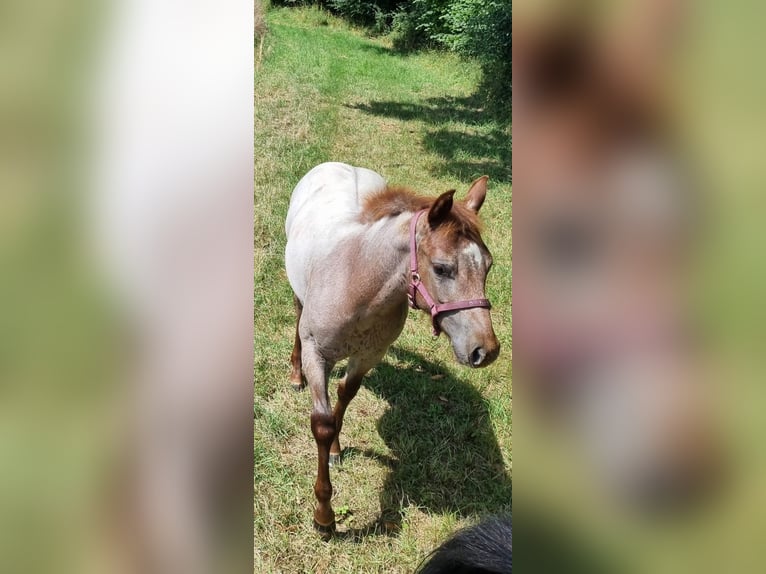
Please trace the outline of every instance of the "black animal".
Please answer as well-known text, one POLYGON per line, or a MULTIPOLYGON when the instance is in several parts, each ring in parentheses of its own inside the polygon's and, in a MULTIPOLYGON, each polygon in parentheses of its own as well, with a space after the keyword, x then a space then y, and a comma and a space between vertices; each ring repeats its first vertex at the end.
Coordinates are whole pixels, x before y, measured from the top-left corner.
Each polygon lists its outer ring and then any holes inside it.
POLYGON ((474 526, 461 530, 432 552, 420 566, 415 574, 512 574, 512 518, 508 517, 492 517, 474 526))

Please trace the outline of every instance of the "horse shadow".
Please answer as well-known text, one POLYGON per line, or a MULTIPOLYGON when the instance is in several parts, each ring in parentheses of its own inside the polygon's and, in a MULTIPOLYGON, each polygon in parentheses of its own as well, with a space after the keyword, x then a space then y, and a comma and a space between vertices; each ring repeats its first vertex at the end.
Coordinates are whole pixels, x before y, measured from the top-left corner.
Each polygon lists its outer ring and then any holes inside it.
POLYGON ((444 160, 430 170, 437 175, 447 175, 469 180, 483 174, 489 175, 493 181, 508 183, 512 182, 512 144, 510 132, 497 126, 477 94, 463 97, 444 96, 428 98, 420 102, 374 101, 346 106, 367 114, 409 121, 414 120, 422 122, 428 126, 422 141, 423 148, 444 160), (455 122, 468 126, 468 130, 462 127, 449 126, 455 122))
POLYGON ((487 405, 481 394, 469 383, 447 374, 437 365, 412 352, 397 347, 388 351, 397 360, 398 366, 383 362, 363 380, 363 385, 390 405, 377 424, 377 429, 390 451, 390 455, 348 447, 343 452, 344 459, 359 456, 375 459, 390 469, 380 494, 380 517, 372 523, 340 534, 344 538, 358 541, 370 535, 396 536, 401 528, 404 507, 414 505, 428 513, 453 514, 459 518, 512 512, 512 481, 493 430, 487 405))

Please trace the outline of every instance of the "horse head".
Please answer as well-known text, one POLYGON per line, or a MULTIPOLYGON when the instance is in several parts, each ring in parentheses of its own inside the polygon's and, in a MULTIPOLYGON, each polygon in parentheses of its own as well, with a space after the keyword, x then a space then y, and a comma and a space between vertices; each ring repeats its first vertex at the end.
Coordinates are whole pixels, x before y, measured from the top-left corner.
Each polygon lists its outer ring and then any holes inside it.
POLYGON ((450 339, 457 360, 462 364, 474 367, 483 367, 493 362, 499 354, 499 344, 492 325, 488 302, 485 297, 486 277, 492 265, 492 257, 480 235, 478 212, 486 196, 487 175, 474 181, 463 201, 454 201, 454 190, 443 193, 431 205, 423 222, 416 230, 417 218, 412 226, 414 251, 412 301, 414 306, 423 309, 431 309, 435 334, 443 330, 450 339))

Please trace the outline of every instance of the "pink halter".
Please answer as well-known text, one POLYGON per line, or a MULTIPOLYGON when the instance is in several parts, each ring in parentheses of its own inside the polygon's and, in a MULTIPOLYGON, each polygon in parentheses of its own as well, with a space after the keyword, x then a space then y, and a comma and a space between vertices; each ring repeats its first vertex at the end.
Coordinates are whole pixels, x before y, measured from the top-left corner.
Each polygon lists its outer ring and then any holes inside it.
POLYGON ((422 214, 428 210, 424 209, 416 213, 411 220, 410 225, 410 264, 411 280, 408 289, 408 301, 411 308, 415 309, 419 309, 416 303, 416 294, 419 292, 426 302, 430 311, 434 336, 438 336, 441 331, 436 319, 439 314, 449 311, 478 307, 491 308, 490 302, 486 299, 473 299, 447 303, 437 304, 430 295, 425 286, 421 281, 418 271, 416 236, 416 229, 417 223, 422 214))

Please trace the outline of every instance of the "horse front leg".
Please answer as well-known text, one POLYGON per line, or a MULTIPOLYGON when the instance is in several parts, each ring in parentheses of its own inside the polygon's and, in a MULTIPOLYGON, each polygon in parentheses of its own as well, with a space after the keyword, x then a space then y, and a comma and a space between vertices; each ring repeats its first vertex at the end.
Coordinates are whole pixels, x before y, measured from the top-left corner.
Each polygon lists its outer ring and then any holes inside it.
POLYGON ((314 512, 314 527, 323 534, 331 534, 335 528, 335 517, 331 504, 332 488, 329 471, 329 451, 336 433, 333 414, 327 412, 323 412, 313 409, 311 416, 311 427, 317 444, 318 458, 317 478, 315 483, 314 490, 317 501, 317 506, 314 512))
POLYGON ((369 356, 353 356, 349 358, 346 376, 338 385, 337 400, 333 414, 335 422, 335 437, 329 452, 330 466, 340 465, 342 449, 340 445, 339 438, 343 423, 344 415, 349 404, 358 392, 361 382, 366 373, 380 361, 386 350, 374 353, 369 356))
POLYGON ((364 372, 363 374, 351 376, 348 373, 345 378, 338 384, 338 397, 333 414, 333 418, 335 425, 335 433, 333 442, 329 451, 329 462, 330 466, 340 465, 341 461, 341 449, 339 441, 339 436, 342 428, 344 415, 347 407, 358 391, 364 372))
POLYGON ((311 389, 313 405, 311 416, 311 429, 317 445, 317 477, 314 488, 317 504, 314 513, 314 525, 317 530, 326 535, 331 534, 335 528, 335 521, 334 512, 331 505, 332 489, 329 471, 329 458, 330 448, 336 436, 335 419, 330 408, 330 404, 327 389, 327 384, 333 365, 325 361, 316 351, 313 345, 304 342, 302 355, 303 359, 303 370, 311 389))

